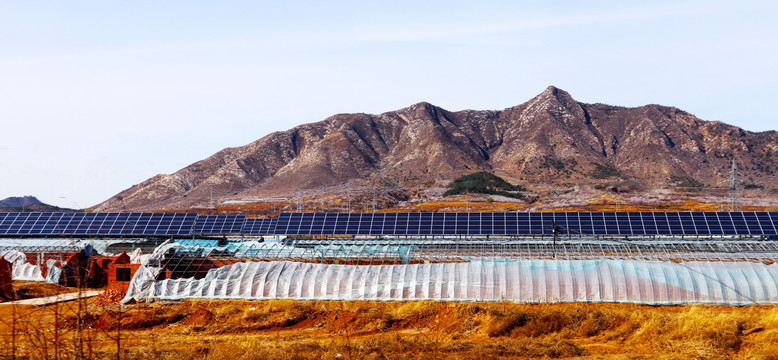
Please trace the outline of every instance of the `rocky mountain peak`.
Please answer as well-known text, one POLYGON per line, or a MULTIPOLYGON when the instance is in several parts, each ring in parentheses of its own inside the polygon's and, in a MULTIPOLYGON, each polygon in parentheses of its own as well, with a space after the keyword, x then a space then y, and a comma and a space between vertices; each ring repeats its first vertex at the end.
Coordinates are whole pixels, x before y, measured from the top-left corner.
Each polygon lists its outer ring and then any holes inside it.
POLYGON ((690 178, 705 184, 720 184, 726 179, 732 157, 736 158, 744 176, 751 183, 770 187, 778 169, 778 132, 753 134, 729 125, 704 121, 677 109, 653 105, 634 108, 578 103, 567 91, 550 86, 527 102, 502 111, 465 110, 452 112, 425 102, 378 115, 362 114, 339 114, 317 123, 311 123, 268 135, 246 146, 226 149, 170 175, 159 175, 132 187, 97 206, 95 210, 148 210, 166 208, 186 208, 209 203, 211 188, 216 199, 256 197, 295 197, 298 190, 338 197, 346 183, 383 188, 389 193, 422 191, 443 186, 457 177, 483 169, 510 179, 547 185, 573 183, 577 185, 607 181, 629 180, 660 186, 673 179, 690 178))

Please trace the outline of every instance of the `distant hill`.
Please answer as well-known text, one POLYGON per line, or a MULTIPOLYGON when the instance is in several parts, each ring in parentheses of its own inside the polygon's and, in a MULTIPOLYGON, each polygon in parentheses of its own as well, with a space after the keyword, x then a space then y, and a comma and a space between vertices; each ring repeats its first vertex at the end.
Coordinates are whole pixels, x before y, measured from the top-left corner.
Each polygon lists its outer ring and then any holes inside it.
POLYGON ((298 193, 340 196, 361 186, 365 194, 378 187, 386 197, 402 192, 410 196, 431 188, 443 189, 455 178, 478 171, 489 171, 513 184, 592 188, 598 184, 631 181, 657 188, 673 188, 682 183, 700 184, 704 187, 725 187, 730 174, 732 158, 736 160, 744 183, 775 191, 775 177, 778 173, 778 132, 772 131, 755 133, 716 121, 705 121, 674 107, 651 105, 631 108, 600 104, 580 103, 565 91, 552 86, 525 103, 499 111, 464 110, 452 112, 425 102, 382 114, 339 114, 321 121, 270 134, 248 145, 226 149, 171 174, 157 175, 118 194, 95 207, 97 211, 131 211, 190 207, 230 198, 296 198, 298 193))
POLYGON ((25 196, 21 197, 9 197, 0 201, 0 212, 20 212, 24 211, 45 212, 72 212, 77 210, 62 208, 52 205, 46 204, 42 202, 34 196, 25 196))
POLYGON ((20 208, 28 206, 35 204, 44 204, 34 196, 24 196, 22 197, 9 197, 0 201, 0 208, 20 208))

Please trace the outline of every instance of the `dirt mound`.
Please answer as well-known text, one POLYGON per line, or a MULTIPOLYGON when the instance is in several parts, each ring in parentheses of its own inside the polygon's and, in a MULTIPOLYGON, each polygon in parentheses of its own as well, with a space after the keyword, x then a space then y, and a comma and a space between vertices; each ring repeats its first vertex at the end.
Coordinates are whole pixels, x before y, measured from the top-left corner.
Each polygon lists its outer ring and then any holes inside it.
POLYGON ((210 311, 202 308, 189 315, 179 322, 184 325, 204 326, 208 324, 213 322, 214 318, 214 314, 210 311))

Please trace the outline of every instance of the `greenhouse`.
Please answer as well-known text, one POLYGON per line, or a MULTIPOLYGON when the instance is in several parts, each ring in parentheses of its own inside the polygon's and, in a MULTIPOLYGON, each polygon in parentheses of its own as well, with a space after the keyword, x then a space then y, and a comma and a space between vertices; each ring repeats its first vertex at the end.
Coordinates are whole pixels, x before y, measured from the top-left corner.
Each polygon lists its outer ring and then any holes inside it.
POLYGON ((233 299, 404 300, 547 302, 623 302, 649 304, 711 303, 720 304, 755 304, 778 303, 778 245, 768 241, 623 241, 603 240, 555 242, 551 240, 505 239, 431 239, 315 240, 309 239, 295 244, 266 242, 237 242, 222 246, 209 247, 170 242, 159 247, 132 280, 124 302, 181 298, 233 299))

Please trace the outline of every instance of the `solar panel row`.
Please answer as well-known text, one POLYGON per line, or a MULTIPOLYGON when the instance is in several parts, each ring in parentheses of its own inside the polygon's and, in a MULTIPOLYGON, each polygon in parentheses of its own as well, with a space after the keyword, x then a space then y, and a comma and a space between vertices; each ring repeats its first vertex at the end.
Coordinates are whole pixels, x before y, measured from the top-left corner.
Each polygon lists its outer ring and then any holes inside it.
POLYGON ((777 235, 778 212, 597 212, 589 213, 565 212, 561 213, 281 213, 275 228, 275 234, 294 235, 503 235, 552 235, 555 227, 560 235, 777 235))
POLYGON ((270 234, 287 235, 522 235, 552 235, 555 227, 561 235, 777 235, 778 212, 657 212, 569 213, 282 213, 278 219, 254 219, 239 215, 199 215, 192 213, 0 213, 0 235, 158 235, 162 236, 209 235, 266 235, 270 234))
POLYGON ((0 235, 186 235, 191 234, 192 225, 197 217, 196 213, 9 213, 0 215, 0 235))
POLYGON ((42 236, 63 235, 138 235, 183 236, 195 234, 202 235, 235 235, 240 234, 263 235, 272 234, 276 219, 248 219, 241 215, 198 215, 194 213, 44 213, 25 212, 21 213, 0 213, 0 235, 38 235, 42 236), (245 221, 251 221, 252 228, 243 229, 245 221))

